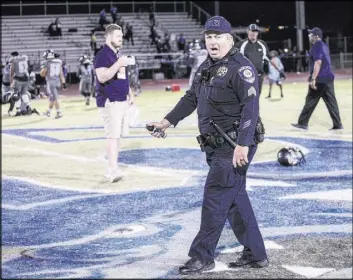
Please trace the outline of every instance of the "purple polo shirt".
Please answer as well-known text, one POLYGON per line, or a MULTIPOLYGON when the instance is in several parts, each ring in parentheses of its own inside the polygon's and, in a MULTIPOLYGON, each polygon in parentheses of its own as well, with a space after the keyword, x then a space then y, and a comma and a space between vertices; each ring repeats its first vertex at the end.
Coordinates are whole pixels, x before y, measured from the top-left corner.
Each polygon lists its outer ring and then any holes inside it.
MULTIPOLYGON (((125 73, 125 79, 118 78, 116 73, 113 78, 103 84, 96 79, 96 101, 97 107, 104 107, 107 99, 111 102, 118 101, 126 101, 129 90, 129 83, 127 71, 126 69, 125 73)), ((109 68, 118 60, 122 53, 115 53, 109 46, 105 44, 103 48, 97 53, 94 59, 94 67, 95 69, 103 67, 109 68)))
POLYGON ((309 53, 309 63, 310 77, 311 77, 314 69, 314 65, 315 61, 320 60, 322 61, 321 67, 317 77, 316 80, 319 83, 325 83, 333 81, 335 76, 334 75, 331 69, 331 62, 330 55, 328 47, 323 41, 319 40, 319 41, 315 42, 312 46, 309 53))

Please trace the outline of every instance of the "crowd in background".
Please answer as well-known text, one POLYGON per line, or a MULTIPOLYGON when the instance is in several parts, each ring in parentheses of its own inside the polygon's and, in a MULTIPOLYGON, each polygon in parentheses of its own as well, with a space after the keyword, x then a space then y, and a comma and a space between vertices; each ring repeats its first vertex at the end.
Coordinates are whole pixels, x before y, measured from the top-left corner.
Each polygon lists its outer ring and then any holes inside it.
MULTIPOLYGON (((200 38, 195 38, 191 41, 187 41, 183 33, 175 34, 170 34, 166 31, 163 32, 157 21, 153 6, 150 6, 147 12, 148 14, 148 21, 150 32, 148 36, 151 46, 155 46, 157 54, 164 53, 176 53, 174 52, 184 53, 186 58, 188 57, 189 51, 196 40, 199 40, 201 47, 205 48, 204 38, 201 35, 200 38)), ((112 6, 109 11, 112 20, 107 19, 107 12, 105 8, 100 11, 97 25, 90 33, 90 48, 94 56, 103 46, 97 46, 97 31, 104 31, 106 25, 113 23, 118 24, 122 29, 124 35, 124 39, 128 44, 133 46, 135 45, 134 36, 134 29, 130 22, 125 22, 119 14, 117 6, 112 6)), ((296 47, 289 49, 277 49, 278 55, 282 62, 286 72, 304 72, 308 70, 308 51, 297 52, 296 47)), ((62 25, 60 20, 58 17, 52 21, 48 27, 47 31, 50 37, 57 38, 62 38, 62 25)), ((233 36, 235 44, 243 39, 240 36, 234 33, 233 36)), ((144 12, 141 7, 135 17, 141 20, 141 16, 144 12)), ((156 55, 155 58, 164 60, 167 59, 171 60, 171 57, 156 55)))

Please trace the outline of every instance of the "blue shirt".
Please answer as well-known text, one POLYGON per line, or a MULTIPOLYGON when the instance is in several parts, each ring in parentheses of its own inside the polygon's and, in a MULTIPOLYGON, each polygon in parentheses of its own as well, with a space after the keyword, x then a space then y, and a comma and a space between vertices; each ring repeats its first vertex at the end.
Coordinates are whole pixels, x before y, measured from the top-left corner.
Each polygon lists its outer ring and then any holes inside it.
POLYGON ((331 62, 330 55, 328 47, 322 40, 317 40, 312 46, 309 52, 309 65, 310 77, 311 77, 314 69, 314 65, 315 61, 320 60, 322 61, 321 67, 317 77, 316 80, 319 83, 324 83, 333 81, 335 76, 334 75, 331 69, 331 62))
MULTIPOLYGON (((97 77, 96 90, 96 102, 98 107, 104 107, 107 99, 111 102, 118 101, 126 101, 129 90, 129 82, 126 67, 125 70, 125 75, 122 77, 118 76, 118 73, 114 75, 112 79, 108 81, 103 84, 99 82, 97 77)), ((95 57, 94 62, 94 67, 95 69, 103 67, 105 68, 109 68, 118 60, 122 53, 115 53, 109 46, 105 44, 103 48, 99 51, 95 57)))

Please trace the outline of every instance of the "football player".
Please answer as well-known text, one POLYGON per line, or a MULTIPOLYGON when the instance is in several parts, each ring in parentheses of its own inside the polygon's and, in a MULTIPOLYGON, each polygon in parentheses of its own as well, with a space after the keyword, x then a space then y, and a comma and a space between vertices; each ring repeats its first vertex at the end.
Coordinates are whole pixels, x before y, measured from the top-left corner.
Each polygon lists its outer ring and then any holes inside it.
POLYGON ((55 58, 55 53, 51 50, 49 50, 44 53, 43 57, 46 59, 42 65, 40 75, 46 79, 46 89, 49 96, 49 106, 48 110, 44 114, 45 116, 50 117, 51 111, 55 105, 57 113, 55 117, 57 119, 63 116, 60 110, 60 106, 58 98, 59 98, 59 93, 62 86, 65 90, 67 87, 62 68, 62 62, 60 58, 55 58))

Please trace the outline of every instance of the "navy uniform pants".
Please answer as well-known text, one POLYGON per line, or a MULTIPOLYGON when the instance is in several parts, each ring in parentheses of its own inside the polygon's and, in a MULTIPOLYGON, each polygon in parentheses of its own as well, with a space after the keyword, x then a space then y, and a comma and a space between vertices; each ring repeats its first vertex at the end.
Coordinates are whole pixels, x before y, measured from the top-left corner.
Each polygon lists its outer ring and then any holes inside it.
POLYGON ((304 107, 300 115, 298 120, 298 124, 307 126, 310 118, 321 97, 326 105, 333 123, 333 127, 337 128, 342 126, 339 111, 338 104, 335 95, 334 86, 334 82, 330 82, 328 83, 316 83, 317 90, 315 90, 309 87, 304 107))
POLYGON ((254 261, 267 259, 267 257, 262 236, 260 232, 246 189, 246 172, 253 157, 257 149, 257 145, 249 148, 248 158, 249 162, 246 166, 235 168, 232 163, 233 153, 234 149, 227 145, 224 146, 216 149, 212 152, 206 153, 207 162, 210 168, 204 188, 204 192, 201 219, 201 224, 200 229, 191 246, 189 252, 189 256, 197 259, 203 262, 213 261, 215 250, 225 224, 227 219, 228 220, 239 243, 244 246, 243 255, 254 261))

